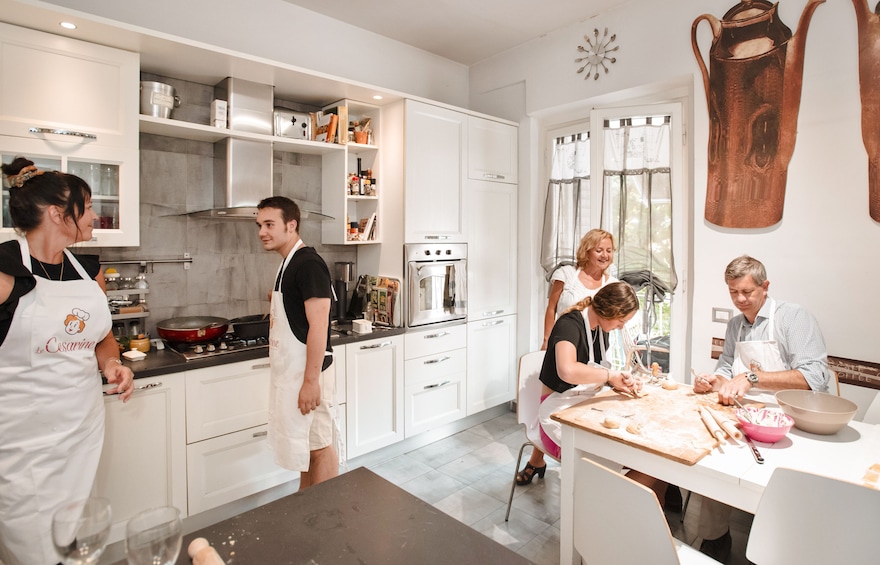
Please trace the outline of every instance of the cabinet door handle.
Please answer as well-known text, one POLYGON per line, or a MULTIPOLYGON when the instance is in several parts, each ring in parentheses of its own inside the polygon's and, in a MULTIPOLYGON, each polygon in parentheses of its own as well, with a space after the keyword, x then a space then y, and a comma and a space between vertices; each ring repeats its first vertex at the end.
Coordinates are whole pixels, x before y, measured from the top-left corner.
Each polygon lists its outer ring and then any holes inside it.
POLYGON ((439 338, 448 335, 450 335, 450 332, 442 331, 444 332, 440 332, 433 334, 424 335, 422 339, 428 339, 439 338))
POLYGON ((506 322, 503 320, 496 320, 494 321, 489 322, 485 322, 481 325, 485 327, 503 324, 506 322))
MULTIPOLYGON (((134 387, 134 391, 139 391, 153 388, 157 388, 163 386, 163 382, 157 382, 134 387)), ((121 394, 118 392, 110 393, 105 391, 103 394, 105 396, 111 396, 121 394)))
POLYGON ((426 235, 424 238, 427 240, 446 240, 450 239, 450 236, 442 235, 426 235))
POLYGON ((371 349, 382 348, 387 347, 392 345, 392 341, 386 341, 377 344, 361 346, 360 345, 360 349, 364 350, 367 349, 371 349))
POLYGON ((433 384, 424 386, 424 390, 425 389, 437 388, 442 387, 452 382, 447 380, 437 384, 433 384))
POLYGON ((434 364, 443 362, 450 359, 452 357, 448 356, 445 356, 435 359, 428 360, 423 362, 423 364, 434 364))
POLYGON ((254 432, 252 435, 253 438, 264 437, 268 435, 268 430, 263 430, 265 431, 254 432))
POLYGON ((263 369, 272 367, 270 363, 263 363, 261 364, 257 364, 252 366, 252 370, 263 369))
POLYGON ((482 316, 483 317, 487 317, 492 316, 499 315, 504 313, 504 310, 497 310, 495 311, 485 312, 481 314, 482 316))
POLYGON ((86 139, 97 140, 97 135, 69 130, 46 128, 41 128, 33 127, 28 130, 29 133, 42 134, 50 134, 70 136, 81 137, 86 139))
POLYGON ((484 178, 495 179, 504 179, 505 177, 504 175, 488 173, 483 173, 484 178))

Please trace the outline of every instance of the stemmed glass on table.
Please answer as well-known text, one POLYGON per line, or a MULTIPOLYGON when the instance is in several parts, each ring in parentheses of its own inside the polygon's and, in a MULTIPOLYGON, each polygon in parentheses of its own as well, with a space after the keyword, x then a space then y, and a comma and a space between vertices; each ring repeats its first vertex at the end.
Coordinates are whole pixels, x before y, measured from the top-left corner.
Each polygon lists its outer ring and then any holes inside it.
POLYGON ((52 536, 54 544, 65 565, 90 565, 97 562, 104 550, 108 539, 112 522, 110 504, 107 498, 91 497, 67 503, 54 513, 52 523, 52 536))
POLYGON ((182 532, 179 511, 172 507, 158 507, 141 512, 130 519, 127 524, 126 529, 125 549, 129 565, 173 565, 180 551, 182 542, 182 532))

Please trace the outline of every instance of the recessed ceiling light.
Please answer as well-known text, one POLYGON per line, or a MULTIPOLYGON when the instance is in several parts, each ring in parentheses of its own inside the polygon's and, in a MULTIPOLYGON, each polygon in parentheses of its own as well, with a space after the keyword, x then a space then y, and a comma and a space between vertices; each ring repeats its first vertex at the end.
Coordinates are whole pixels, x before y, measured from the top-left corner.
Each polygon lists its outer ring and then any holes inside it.
POLYGON ((66 21, 62 21, 59 25, 64 28, 69 30, 73 30, 77 29, 77 27, 74 23, 66 21))
POLYGON ((383 97, 380 95, 374 95, 373 98, 375 100, 381 100, 383 97))

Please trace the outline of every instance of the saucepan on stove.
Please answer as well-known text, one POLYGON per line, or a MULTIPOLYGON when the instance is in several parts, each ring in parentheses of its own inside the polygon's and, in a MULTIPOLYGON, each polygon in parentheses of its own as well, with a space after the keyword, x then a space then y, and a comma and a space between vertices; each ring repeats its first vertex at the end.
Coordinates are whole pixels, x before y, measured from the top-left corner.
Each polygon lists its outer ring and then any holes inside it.
POLYGON ((240 317, 231 319, 232 331, 236 336, 242 339, 264 338, 268 338, 269 332, 269 324, 268 315, 259 314, 240 317))
POLYGON ((206 343, 222 337, 227 331, 229 320, 224 318, 205 316, 191 316, 170 319, 162 321, 157 324, 157 329, 159 336, 171 342, 184 343, 206 343))

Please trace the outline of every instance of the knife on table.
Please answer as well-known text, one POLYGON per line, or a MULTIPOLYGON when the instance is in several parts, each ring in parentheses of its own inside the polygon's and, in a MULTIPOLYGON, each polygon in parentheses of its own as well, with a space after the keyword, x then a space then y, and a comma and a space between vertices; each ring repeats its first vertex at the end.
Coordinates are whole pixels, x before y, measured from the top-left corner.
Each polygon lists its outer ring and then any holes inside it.
POLYGON ((758 464, 764 464, 764 459, 757 447, 752 440, 747 434, 743 434, 746 441, 750 448, 755 459, 758 464))

